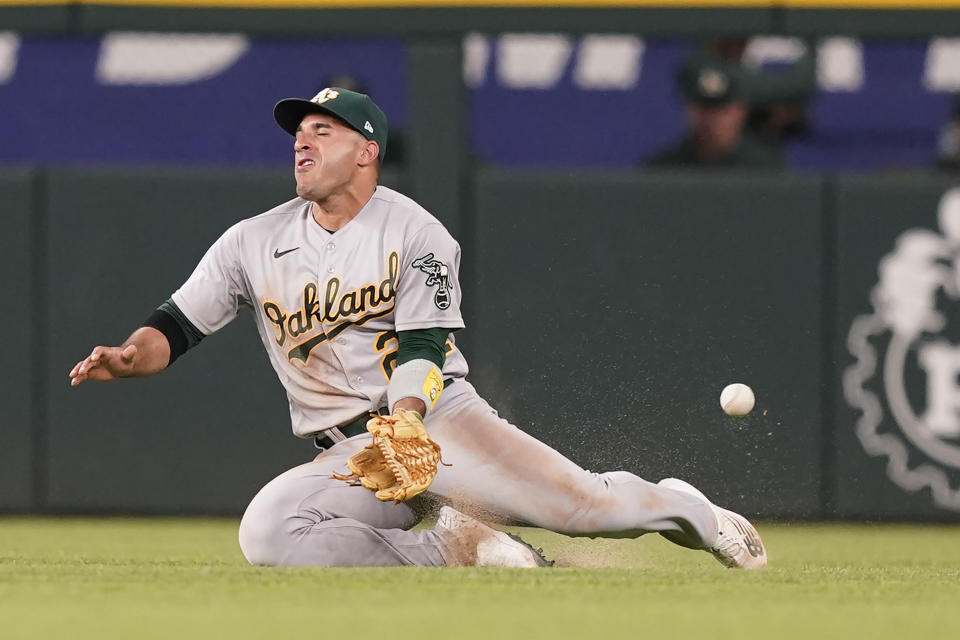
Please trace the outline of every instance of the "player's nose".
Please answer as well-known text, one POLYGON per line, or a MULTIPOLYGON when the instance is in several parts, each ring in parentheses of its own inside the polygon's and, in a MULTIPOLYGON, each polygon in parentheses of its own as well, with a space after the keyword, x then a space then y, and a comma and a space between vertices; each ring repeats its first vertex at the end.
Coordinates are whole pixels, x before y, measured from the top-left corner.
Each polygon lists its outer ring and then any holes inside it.
POLYGON ((295 134, 294 147, 295 152, 305 150, 309 148, 304 135, 302 132, 299 131, 295 134))

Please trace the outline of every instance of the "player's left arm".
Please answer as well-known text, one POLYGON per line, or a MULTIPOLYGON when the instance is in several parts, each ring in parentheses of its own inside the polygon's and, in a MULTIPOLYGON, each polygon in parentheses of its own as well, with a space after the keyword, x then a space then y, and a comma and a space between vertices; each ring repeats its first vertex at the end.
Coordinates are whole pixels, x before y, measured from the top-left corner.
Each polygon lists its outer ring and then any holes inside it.
POLYGON ((393 413, 398 409, 411 409, 423 417, 432 409, 444 388, 443 369, 445 358, 445 345, 449 333, 464 326, 460 308, 460 287, 457 279, 460 257, 460 247, 441 224, 434 222, 426 225, 410 236, 403 247, 395 308, 395 320, 399 343, 397 364, 387 389, 388 406, 393 413))

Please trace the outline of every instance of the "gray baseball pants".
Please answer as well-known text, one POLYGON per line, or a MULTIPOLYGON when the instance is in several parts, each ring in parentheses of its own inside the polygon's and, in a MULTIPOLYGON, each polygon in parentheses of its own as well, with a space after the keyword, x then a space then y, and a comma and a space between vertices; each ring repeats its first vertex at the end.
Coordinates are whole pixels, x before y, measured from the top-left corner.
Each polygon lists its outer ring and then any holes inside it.
POLYGON ((427 493, 401 504, 380 502, 370 490, 330 478, 333 472, 345 472, 347 459, 371 441, 366 433, 339 443, 314 460, 285 472, 263 487, 249 505, 240 524, 239 545, 251 564, 282 566, 443 566, 451 556, 438 533, 431 530, 410 531, 411 526, 445 502, 468 513, 481 513, 491 519, 531 525, 573 536, 634 537, 657 531, 677 544, 696 549, 707 547, 717 536, 717 522, 710 507, 690 495, 655 485, 627 472, 591 473, 499 417, 466 380, 459 380, 445 391, 425 422, 431 437, 441 446, 445 462, 427 493))

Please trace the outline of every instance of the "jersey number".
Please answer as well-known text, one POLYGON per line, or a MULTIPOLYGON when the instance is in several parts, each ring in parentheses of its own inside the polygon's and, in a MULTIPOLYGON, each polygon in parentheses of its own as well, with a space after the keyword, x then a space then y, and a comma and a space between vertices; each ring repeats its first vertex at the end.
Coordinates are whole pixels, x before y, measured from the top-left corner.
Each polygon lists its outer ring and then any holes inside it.
POLYGON ((396 365, 399 343, 396 332, 392 330, 388 330, 378 333, 375 344, 375 349, 377 353, 385 352, 381 359, 381 367, 386 379, 389 380, 396 365))

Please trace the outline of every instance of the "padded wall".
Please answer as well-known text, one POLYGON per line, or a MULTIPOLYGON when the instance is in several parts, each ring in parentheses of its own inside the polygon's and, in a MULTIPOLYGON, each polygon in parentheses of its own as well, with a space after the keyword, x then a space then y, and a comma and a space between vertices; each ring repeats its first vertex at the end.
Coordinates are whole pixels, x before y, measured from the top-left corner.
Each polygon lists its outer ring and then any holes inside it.
POLYGON ((468 327, 475 383, 507 417, 592 470, 627 469, 655 481, 670 474, 686 478, 713 494, 719 502, 736 504, 746 512, 795 517, 819 513, 821 420, 820 393, 820 192, 818 180, 797 177, 608 175, 591 174, 578 176, 485 173, 477 180, 474 315, 468 327), (738 380, 754 386, 759 405, 747 419, 731 419, 721 412, 717 399, 723 386, 738 380))
POLYGON ((31 505, 33 486, 31 475, 34 455, 32 425, 34 421, 36 379, 38 346, 42 346, 45 337, 43 327, 38 325, 35 315, 37 308, 34 292, 34 228, 31 222, 35 175, 28 170, 7 170, 0 173, 0 272, 4 277, 5 311, 0 316, 0 331, 3 347, 0 351, 0 360, 4 373, 0 389, 0 509, 24 509, 31 505))

